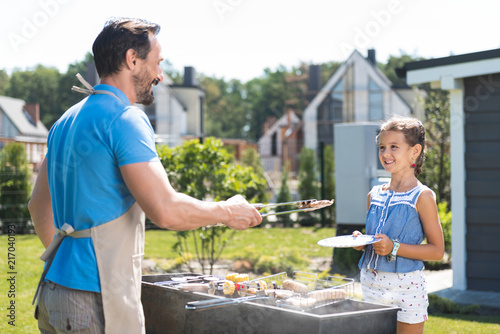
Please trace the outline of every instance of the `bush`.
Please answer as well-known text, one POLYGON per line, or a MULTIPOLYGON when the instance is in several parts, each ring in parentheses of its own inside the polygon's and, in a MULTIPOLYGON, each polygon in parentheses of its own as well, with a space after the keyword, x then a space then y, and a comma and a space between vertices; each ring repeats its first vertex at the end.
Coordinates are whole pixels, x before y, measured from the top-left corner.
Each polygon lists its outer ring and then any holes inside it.
POLYGON ((451 232, 452 216, 452 212, 448 210, 448 203, 444 202, 442 202, 438 204, 438 213, 440 221, 442 226, 444 238, 445 246, 445 251, 447 252, 451 252, 451 238, 452 230, 451 232))
MULTIPOLYGON (((223 147, 222 141, 214 138, 206 138, 202 143, 197 140, 186 141, 180 146, 173 148, 162 146, 157 147, 159 157, 167 173, 173 188, 178 191, 201 200, 224 200, 239 193, 250 202, 264 202, 266 195, 266 180, 257 174, 253 167, 246 167, 236 164, 233 158, 223 147)), ((210 273, 212 273, 214 265, 219 258, 227 243, 232 237, 235 231, 225 227, 216 227, 210 228, 205 227, 192 231, 186 231, 176 232, 178 241, 173 247, 181 257, 189 251, 187 239, 192 237, 195 248, 194 254, 201 266, 203 273, 205 273, 205 265, 208 261, 210 273)))
POLYGON ((452 214, 448 209, 448 205, 445 201, 438 204, 438 213, 443 232, 445 247, 445 257, 439 261, 425 261, 425 268, 431 270, 439 270, 445 267, 449 266, 447 254, 451 254, 451 238, 452 230, 451 232, 452 214))
MULTIPOLYGON (((315 150, 303 147, 299 156, 299 164, 298 183, 299 181, 298 191, 299 195, 302 200, 317 199, 319 192, 319 187, 316 158, 315 150)), ((312 226, 320 221, 319 217, 317 214, 310 212, 304 212, 300 214, 299 223, 303 226, 312 226)))
MULTIPOLYGON (((336 199, 335 188, 335 174, 334 153, 333 149, 331 145, 327 145, 324 149, 324 155, 323 153, 324 161, 324 174, 323 178, 324 186, 323 184, 324 194, 324 198, 320 199, 336 199)), ((337 206, 333 205, 329 207, 324 209, 325 213, 325 219, 329 225, 335 226, 336 207, 337 206)))
MULTIPOLYGON (((279 191, 277 197, 276 201, 279 203, 292 202, 292 196, 288 184, 290 168, 290 163, 287 161, 285 165, 284 165, 281 177, 281 183, 279 191)), ((283 223, 284 227, 289 226, 293 223, 289 214, 285 214, 283 215, 277 215, 276 218, 278 222, 283 223)), ((281 212, 286 211, 291 209, 287 206, 279 206, 275 208, 276 212, 281 212)))
POLYGON ((265 255, 261 256, 255 264, 254 270, 260 274, 274 274, 282 272, 286 272, 288 276, 292 277, 292 273, 295 271, 303 270, 309 266, 309 261, 306 257, 302 256, 298 250, 290 250, 286 252, 281 253, 279 257, 265 255))
POLYGON ((16 225, 16 234, 22 234, 30 232, 31 227, 29 226, 30 216, 27 206, 31 191, 30 172, 29 165, 27 161, 24 145, 20 143, 13 142, 6 145, 0 153, 0 219, 2 223, 3 234, 7 234, 9 230, 9 225, 16 225))
POLYGON ((346 273, 347 274, 356 273, 359 271, 358 266, 359 261, 363 253, 352 248, 335 248, 333 257, 332 270, 336 272, 346 273))

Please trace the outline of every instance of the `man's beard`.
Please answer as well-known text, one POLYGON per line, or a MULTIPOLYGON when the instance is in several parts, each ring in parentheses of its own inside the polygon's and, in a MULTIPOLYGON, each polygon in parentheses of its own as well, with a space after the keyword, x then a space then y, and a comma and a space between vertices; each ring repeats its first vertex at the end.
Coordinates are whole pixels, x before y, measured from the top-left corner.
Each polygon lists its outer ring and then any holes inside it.
POLYGON ((158 80, 156 78, 150 82, 148 76, 147 71, 143 71, 137 75, 133 76, 134 80, 136 97, 136 102, 145 105, 151 105, 154 101, 154 96, 152 92, 152 85, 158 84, 158 80))

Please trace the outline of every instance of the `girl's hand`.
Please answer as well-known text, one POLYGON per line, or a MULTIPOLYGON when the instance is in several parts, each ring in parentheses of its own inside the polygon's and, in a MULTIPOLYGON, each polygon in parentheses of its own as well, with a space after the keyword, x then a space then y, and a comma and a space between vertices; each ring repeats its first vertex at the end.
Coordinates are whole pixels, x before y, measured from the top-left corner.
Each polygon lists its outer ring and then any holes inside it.
MULTIPOLYGON (((364 246, 359 246, 353 247, 355 250, 362 251, 366 248, 366 245, 362 245, 364 246)), ((359 231, 355 230, 352 234, 353 237, 355 237, 363 234, 359 231)))
POLYGON ((376 254, 383 256, 385 256, 391 253, 393 248, 393 241, 387 236, 383 234, 378 234, 374 236, 376 237, 374 238, 382 238, 382 240, 374 243, 372 245, 376 254))

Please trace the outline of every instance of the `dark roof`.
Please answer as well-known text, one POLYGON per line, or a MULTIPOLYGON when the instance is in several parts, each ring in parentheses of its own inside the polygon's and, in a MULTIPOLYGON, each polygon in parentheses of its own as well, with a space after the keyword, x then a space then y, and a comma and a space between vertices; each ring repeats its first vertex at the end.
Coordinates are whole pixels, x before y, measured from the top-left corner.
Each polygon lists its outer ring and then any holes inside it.
POLYGON ((440 58, 418 61, 410 62, 406 63, 404 67, 407 71, 410 70, 422 69, 427 68, 441 66, 450 65, 467 62, 482 60, 500 57, 500 47, 499 49, 495 49, 484 51, 465 54, 440 58))
POLYGON ((489 59, 496 58, 500 57, 500 47, 499 49, 495 49, 484 51, 465 54, 431 59, 426 60, 416 61, 405 63, 404 67, 400 68, 396 68, 396 73, 398 77, 402 78, 406 77, 406 72, 411 70, 415 70, 429 68, 433 67, 450 65, 474 61, 484 60, 489 59))
MULTIPOLYGON (((42 137, 47 137, 48 131, 41 121, 39 121, 35 124, 27 117, 28 113, 26 113, 24 109, 25 101, 20 99, 4 96, 0 96, 0 111, 4 113, 17 130, 19 135, 23 136, 42 137)), ((5 135, 1 133, 2 129, 0 129, 0 136, 5 135)), ((0 115, 1 118, 1 112, 0 115)))

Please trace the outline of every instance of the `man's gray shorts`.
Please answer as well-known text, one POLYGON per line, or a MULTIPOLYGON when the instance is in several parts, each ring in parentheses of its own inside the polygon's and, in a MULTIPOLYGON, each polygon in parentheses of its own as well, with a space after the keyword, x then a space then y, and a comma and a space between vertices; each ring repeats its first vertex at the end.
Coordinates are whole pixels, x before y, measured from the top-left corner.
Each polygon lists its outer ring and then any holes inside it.
POLYGON ((93 292, 71 289, 56 284, 51 282, 44 282, 40 292, 37 312, 38 324, 41 334, 74 332, 83 333, 104 333, 104 317, 101 294, 93 292))

